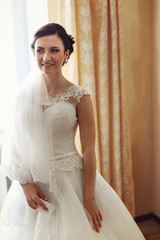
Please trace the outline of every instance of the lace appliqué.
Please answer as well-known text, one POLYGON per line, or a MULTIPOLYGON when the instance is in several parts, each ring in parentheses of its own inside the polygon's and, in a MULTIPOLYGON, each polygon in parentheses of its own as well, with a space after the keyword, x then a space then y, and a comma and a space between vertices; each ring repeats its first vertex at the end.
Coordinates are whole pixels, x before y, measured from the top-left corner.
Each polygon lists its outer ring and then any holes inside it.
POLYGON ((66 101, 70 99, 71 98, 77 99, 76 100, 76 102, 72 104, 75 106, 76 106, 78 102, 79 103, 81 98, 85 95, 90 95, 86 90, 81 87, 77 85, 71 85, 73 86, 69 86, 65 92, 61 92, 55 95, 55 97, 46 96, 42 97, 42 103, 40 103, 44 106, 50 106, 54 104, 55 103, 66 101))
POLYGON ((23 184, 27 183, 28 182, 33 182, 33 179, 27 168, 26 168, 19 163, 17 165, 14 161, 14 164, 10 161, 8 165, 7 174, 8 172, 7 176, 12 180, 14 180, 14 179, 18 181, 23 184))
POLYGON ((54 161, 54 165, 56 169, 64 171, 70 171, 74 169, 74 168, 79 169, 83 169, 83 164, 82 157, 80 155, 77 154, 67 157, 57 160, 52 160, 51 163, 52 166, 52 161, 54 161))

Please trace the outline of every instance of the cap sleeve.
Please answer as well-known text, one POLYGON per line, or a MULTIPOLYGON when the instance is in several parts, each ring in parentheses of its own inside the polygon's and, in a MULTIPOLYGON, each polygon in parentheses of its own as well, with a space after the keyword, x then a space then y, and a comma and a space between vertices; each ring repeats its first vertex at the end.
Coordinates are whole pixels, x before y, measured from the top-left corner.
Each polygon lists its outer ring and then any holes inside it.
POLYGON ((81 98, 85 95, 89 95, 90 97, 90 93, 86 90, 83 88, 79 86, 76 86, 74 90, 74 98, 76 98, 77 102, 76 100, 76 104, 79 103, 80 103, 81 98))

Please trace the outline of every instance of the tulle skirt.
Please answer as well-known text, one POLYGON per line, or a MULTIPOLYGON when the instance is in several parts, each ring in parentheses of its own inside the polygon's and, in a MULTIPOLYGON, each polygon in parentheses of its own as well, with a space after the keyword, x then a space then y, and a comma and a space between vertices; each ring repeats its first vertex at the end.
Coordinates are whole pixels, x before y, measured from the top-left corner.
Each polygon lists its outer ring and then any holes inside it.
POLYGON ((66 172, 60 170, 56 170, 57 188, 57 196, 55 196, 48 191, 48 186, 41 183, 37 183, 41 190, 46 196, 48 198, 48 202, 44 202, 50 211, 46 212, 40 208, 35 210, 29 207, 27 203, 21 185, 16 181, 13 182, 5 200, 1 213, 0 224, 0 240, 15 240, 19 239, 24 240, 144 240, 143 236, 127 209, 114 191, 101 176, 97 171, 96 184, 96 195, 97 203, 103 216, 102 226, 99 233, 95 232, 92 228, 88 220, 83 204, 83 196, 84 174, 83 170, 78 169, 74 169, 66 172))

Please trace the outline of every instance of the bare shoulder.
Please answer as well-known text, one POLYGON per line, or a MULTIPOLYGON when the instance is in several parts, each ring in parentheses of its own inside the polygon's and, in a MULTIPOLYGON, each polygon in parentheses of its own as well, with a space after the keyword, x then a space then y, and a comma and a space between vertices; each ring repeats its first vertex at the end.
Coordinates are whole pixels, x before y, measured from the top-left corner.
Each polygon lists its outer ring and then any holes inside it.
POLYGON ((92 106, 92 102, 90 94, 85 94, 83 95, 82 96, 80 100, 77 104, 77 109, 81 109, 81 108, 85 107, 89 106, 87 107, 92 106))
POLYGON ((89 94, 85 94, 87 95, 83 95, 80 100, 77 104, 76 108, 77 110, 79 120, 86 119, 92 117, 94 113, 93 112, 93 107, 91 98, 89 94))

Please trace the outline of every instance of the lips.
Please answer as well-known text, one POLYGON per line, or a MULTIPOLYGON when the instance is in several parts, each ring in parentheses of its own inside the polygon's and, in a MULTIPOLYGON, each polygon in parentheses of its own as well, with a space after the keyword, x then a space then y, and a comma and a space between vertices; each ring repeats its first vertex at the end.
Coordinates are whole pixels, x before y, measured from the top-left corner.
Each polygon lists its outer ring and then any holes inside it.
POLYGON ((48 68, 54 65, 55 64, 47 63, 42 63, 42 66, 46 68, 48 68))

